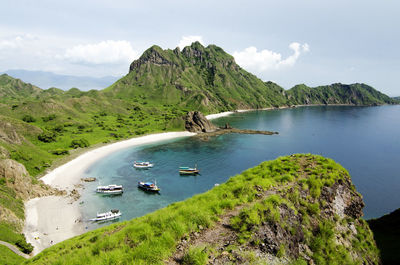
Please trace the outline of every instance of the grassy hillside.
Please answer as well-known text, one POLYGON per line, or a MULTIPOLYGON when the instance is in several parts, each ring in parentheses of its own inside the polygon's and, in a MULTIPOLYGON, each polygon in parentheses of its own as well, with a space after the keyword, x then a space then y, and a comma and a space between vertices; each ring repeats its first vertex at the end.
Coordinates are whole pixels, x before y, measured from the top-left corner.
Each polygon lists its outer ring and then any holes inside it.
MULTIPOLYGON (((6 150, 7 157, 0 156, 0 161, 7 159, 15 160, 26 168, 26 182, 37 184, 36 178, 45 172, 49 167, 81 149, 150 133, 179 130, 184 130, 183 116, 189 111, 200 110, 207 114, 236 109, 273 107, 298 104, 325 104, 338 103, 362 105, 393 103, 392 99, 363 84, 345 85, 337 84, 325 87, 311 88, 302 85, 286 91, 273 82, 264 82, 236 64, 233 57, 215 45, 203 46, 198 41, 180 51, 179 48, 172 50, 162 50, 159 46, 154 46, 145 51, 142 56, 131 64, 129 73, 111 86, 101 91, 94 90, 83 92, 76 88, 65 91, 55 88, 44 90, 4 74, 0 76, 0 150, 6 150)), ((21 225, 14 225, 23 221, 24 214, 22 200, 27 198, 13 193, 15 188, 10 180, 0 182, 0 210, 6 208, 11 211, 1 216, 0 223, 7 226, 0 226, 0 234, 13 234, 15 238, 20 238, 21 225), (18 198, 14 203, 10 203, 10 198, 18 198)), ((4 171, 0 164, 0 172, 4 171)))
POLYGON ((400 250, 400 244, 399 240, 400 236, 400 208, 391 213, 376 219, 368 220, 369 225, 374 234, 374 237, 378 247, 381 251, 382 260, 383 264, 388 265, 394 265, 399 263, 400 257, 399 248, 400 250))
POLYGON ((275 83, 263 81, 239 67, 231 56, 215 45, 204 47, 197 42, 181 50, 162 50, 159 46, 154 46, 145 51, 142 56, 131 64, 129 73, 111 86, 101 91, 94 90, 83 92, 75 88, 65 91, 54 88, 44 90, 4 74, 0 76, 0 134, 4 135, 0 140, 0 145, 6 148, 11 154, 11 158, 25 165, 30 175, 37 176, 50 166, 54 160, 67 155, 76 148, 114 141, 148 133, 176 130, 183 130, 183 117, 187 111, 198 110, 208 113, 247 108, 257 108, 301 104, 345 104, 368 105, 391 103, 395 102, 381 93, 364 84, 343 85, 339 84, 315 88, 299 85, 286 92, 275 83))
POLYGON ((144 52, 142 56, 131 64, 130 73, 105 90, 111 95, 119 97, 136 99, 145 98, 148 104, 157 104, 161 102, 193 110, 198 110, 208 113, 244 108, 257 108, 284 105, 286 101, 282 88, 275 84, 263 82, 255 76, 244 70, 236 64, 233 57, 214 44, 204 48, 200 43, 196 42, 180 51, 179 47, 174 50, 162 50, 159 46, 154 46, 144 52))
POLYGON ((348 85, 340 84, 334 84, 326 86, 321 86, 313 88, 307 86, 303 84, 301 85, 297 85, 288 91, 287 90, 288 102, 292 105, 315 104, 340 104, 363 105, 395 104, 397 102, 384 94, 367 85, 366 84, 355 84, 348 85))
POLYGON ((1 264, 8 265, 18 265, 22 264, 25 260, 24 258, 19 256, 10 250, 6 247, 2 245, 0 245, 0 260, 1 264))
POLYGON ((332 160, 312 155, 293 155, 265 162, 236 176, 207 192, 173 204, 142 217, 101 228, 60 243, 45 250, 37 256, 27 262, 27 264, 161 264, 165 263, 204 264, 208 262, 225 263, 260 263, 272 260, 279 263, 305 264, 309 261, 318 264, 377 264, 379 259, 371 231, 365 221, 360 218, 363 204, 360 195, 355 191, 347 171, 332 160), (227 245, 224 240, 220 248, 217 239, 232 234, 227 245), (220 234, 217 230, 218 227, 225 228, 220 234), (227 225, 221 224, 222 219, 227 220, 227 225), (203 236, 209 233, 214 236, 203 236), (209 243, 206 238, 213 239, 209 243), (179 259, 179 251, 183 252, 179 259), (272 236, 267 236, 269 230, 272 236), (201 244, 197 244, 200 238, 201 244))

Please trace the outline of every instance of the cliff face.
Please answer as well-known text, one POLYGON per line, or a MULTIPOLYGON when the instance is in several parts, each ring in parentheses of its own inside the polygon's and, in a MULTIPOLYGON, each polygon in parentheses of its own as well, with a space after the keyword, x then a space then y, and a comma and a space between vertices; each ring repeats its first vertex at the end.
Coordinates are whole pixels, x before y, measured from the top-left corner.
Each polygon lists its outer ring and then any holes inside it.
POLYGON ((189 131, 190 132, 210 132, 214 131, 218 128, 208 120, 201 112, 195 111, 191 111, 186 115, 185 122, 185 129, 189 131))
POLYGON ((2 202, 0 205, 0 223, 6 223, 20 232, 23 226, 24 214, 24 208, 23 201, 37 197, 52 195, 56 194, 60 195, 63 193, 54 189, 31 177, 23 165, 9 158, 10 156, 7 150, 0 146, 0 197, 2 198, 2 202))
MULTIPOLYGON (((345 177, 323 185, 316 190, 311 181, 290 182, 281 187, 265 190, 258 185, 256 199, 247 205, 229 211, 220 217, 218 222, 212 227, 193 233, 178 244, 177 250, 170 262, 177 264, 185 263, 195 248, 208 253, 208 262, 212 264, 265 264, 292 264, 295 260, 301 264, 344 264, 354 263, 367 264, 380 264, 378 251, 367 223, 361 218, 364 205, 361 195, 357 193, 350 179, 345 177)), ((313 172, 313 168, 318 168, 314 160, 303 156, 300 161, 300 166, 305 168, 307 172, 313 172)))

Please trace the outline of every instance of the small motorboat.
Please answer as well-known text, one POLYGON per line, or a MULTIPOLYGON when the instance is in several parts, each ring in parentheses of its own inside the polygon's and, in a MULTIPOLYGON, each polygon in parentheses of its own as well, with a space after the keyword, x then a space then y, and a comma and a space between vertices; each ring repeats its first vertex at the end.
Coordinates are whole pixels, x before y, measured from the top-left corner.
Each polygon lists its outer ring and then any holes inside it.
POLYGON ((123 193, 123 189, 122 185, 110 184, 112 185, 104 186, 99 186, 96 188, 96 192, 101 194, 108 195, 118 195, 123 193))
POLYGON ((185 167, 179 167, 179 174, 182 175, 196 175, 200 173, 200 171, 201 170, 197 169, 197 166, 193 168, 185 167))
POLYGON ((138 161, 134 161, 133 166, 138 169, 146 169, 151 168, 155 165, 151 163, 147 161, 147 162, 138 161))
POLYGON ((90 219, 90 221, 95 221, 95 222, 99 221, 103 221, 110 220, 118 219, 122 214, 118 209, 113 209, 108 212, 102 213, 97 213, 97 214, 96 218, 90 219))
POLYGON ((143 182, 139 181, 138 184, 138 188, 140 188, 146 191, 155 192, 159 192, 160 190, 156 184, 156 182, 152 183, 154 182, 143 182))

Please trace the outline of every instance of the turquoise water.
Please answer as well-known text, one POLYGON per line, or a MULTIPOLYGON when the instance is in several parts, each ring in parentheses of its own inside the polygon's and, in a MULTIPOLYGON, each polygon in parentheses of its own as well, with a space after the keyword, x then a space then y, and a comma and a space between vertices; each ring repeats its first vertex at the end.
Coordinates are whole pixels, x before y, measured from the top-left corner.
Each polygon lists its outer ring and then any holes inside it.
MULTIPOLYGON (((97 211, 105 211, 115 207, 123 212, 123 221, 146 214, 174 202, 179 201, 210 189, 217 183, 222 183, 230 177, 258 164, 263 161, 274 159, 279 156, 297 153, 313 153, 332 158, 349 170, 357 190, 363 195, 365 204, 364 215, 366 219, 380 216, 400 207, 400 106, 358 107, 333 106, 331 107, 306 107, 268 111, 257 111, 235 114, 212 121, 222 126, 227 121, 232 127, 251 129, 279 131, 279 135, 248 135, 232 134, 214 137, 204 141, 191 137, 118 151, 99 161, 86 171, 85 175, 99 178, 98 182, 86 184, 82 199, 82 209, 85 220, 93 217, 97 211), (122 196, 110 197, 103 197, 94 193, 96 185, 123 184, 125 191, 122 196), (141 180, 150 181, 155 179, 161 190, 160 194, 150 194, 136 188, 137 182, 141 180), (202 175, 194 176, 179 176, 178 166, 193 166, 197 163, 202 175), (148 170, 135 170, 132 165, 133 160, 153 161, 156 167, 148 170)), ((98 228, 98 224, 89 224, 87 229, 98 228)))

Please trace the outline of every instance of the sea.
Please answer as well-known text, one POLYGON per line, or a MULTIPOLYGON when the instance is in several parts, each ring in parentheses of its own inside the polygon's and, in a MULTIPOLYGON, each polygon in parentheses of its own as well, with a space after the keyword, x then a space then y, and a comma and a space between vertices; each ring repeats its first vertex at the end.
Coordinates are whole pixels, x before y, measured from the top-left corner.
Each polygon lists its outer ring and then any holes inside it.
POLYGON ((122 213, 120 221, 142 216, 177 201, 181 201, 194 195, 208 190, 249 168, 253 167, 264 161, 296 153, 309 153, 321 155, 333 159, 347 169, 357 190, 363 197, 365 203, 364 214, 365 219, 380 217, 400 207, 400 106, 396 105, 367 107, 341 106, 319 106, 235 113, 231 115, 213 120, 216 125, 222 126, 228 123, 234 128, 277 131, 278 135, 262 135, 228 134, 210 138, 206 140, 193 137, 178 138, 171 140, 120 150, 98 161, 86 170, 84 177, 97 177, 97 182, 86 183, 80 199, 80 205, 86 228, 90 230, 110 223, 99 224, 86 221, 98 213, 118 208, 122 213), (94 193, 97 185, 120 184, 124 185, 124 195, 108 197, 94 193), (156 181, 161 190, 159 194, 148 193, 137 188, 138 181, 156 181), (196 166, 201 170, 201 174, 196 176, 180 176, 177 169, 181 166, 196 166), (156 165, 149 170, 138 170, 133 167, 133 161, 150 161, 156 165))

